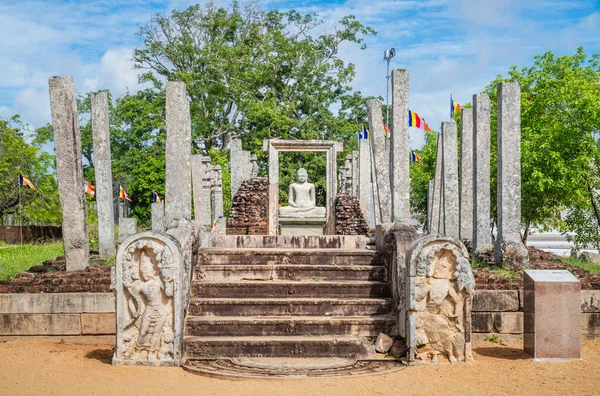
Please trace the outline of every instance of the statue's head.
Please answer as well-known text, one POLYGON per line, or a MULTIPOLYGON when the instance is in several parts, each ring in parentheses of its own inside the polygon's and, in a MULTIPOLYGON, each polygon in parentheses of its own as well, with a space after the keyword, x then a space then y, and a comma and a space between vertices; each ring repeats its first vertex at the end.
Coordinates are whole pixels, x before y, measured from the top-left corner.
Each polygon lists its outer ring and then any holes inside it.
POLYGON ((297 170, 297 175, 296 179, 298 183, 303 183, 307 181, 308 179, 308 175, 306 169, 302 168, 301 168, 297 170))
POLYGON ((143 249, 140 258, 140 269, 142 280, 146 281, 151 280, 156 278, 157 274, 153 264, 150 257, 143 249))

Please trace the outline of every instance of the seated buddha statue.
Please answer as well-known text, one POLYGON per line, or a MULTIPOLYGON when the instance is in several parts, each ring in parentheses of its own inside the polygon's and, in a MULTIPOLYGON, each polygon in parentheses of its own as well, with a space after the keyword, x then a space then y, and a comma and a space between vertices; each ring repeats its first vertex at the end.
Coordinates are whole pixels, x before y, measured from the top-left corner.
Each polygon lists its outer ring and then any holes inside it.
POLYGON ((315 191, 315 185, 307 182, 308 178, 307 172, 303 167, 297 170, 296 183, 292 183, 289 187, 288 202, 289 206, 279 208, 279 217, 325 217, 326 213, 326 208, 316 206, 315 191))

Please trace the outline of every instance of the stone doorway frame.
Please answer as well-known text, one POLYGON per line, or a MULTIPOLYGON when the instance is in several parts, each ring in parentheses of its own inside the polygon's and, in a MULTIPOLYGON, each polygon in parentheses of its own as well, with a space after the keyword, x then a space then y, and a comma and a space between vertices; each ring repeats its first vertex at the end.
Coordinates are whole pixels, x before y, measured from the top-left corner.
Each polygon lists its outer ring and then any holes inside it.
POLYGON ((335 199, 337 192, 337 153, 343 152, 343 143, 335 141, 315 140, 293 140, 265 139, 263 142, 263 150, 268 152, 269 170, 269 201, 268 208, 269 212, 268 235, 277 235, 278 227, 278 222, 279 182, 279 152, 326 152, 326 208, 327 212, 326 223, 326 234, 331 235, 335 235, 335 199))

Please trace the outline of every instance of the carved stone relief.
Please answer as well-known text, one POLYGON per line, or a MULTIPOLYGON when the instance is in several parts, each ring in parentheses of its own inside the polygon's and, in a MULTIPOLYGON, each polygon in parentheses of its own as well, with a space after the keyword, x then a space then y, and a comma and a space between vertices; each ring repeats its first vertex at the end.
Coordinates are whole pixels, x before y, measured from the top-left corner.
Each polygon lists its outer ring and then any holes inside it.
POLYGON ((409 250, 407 257, 408 285, 406 302, 408 315, 406 324, 407 340, 409 351, 409 359, 435 363, 442 360, 454 363, 461 361, 472 361, 471 346, 471 305, 475 282, 466 249, 458 239, 429 235, 414 242, 409 250))
POLYGON ((115 289, 117 293, 117 346, 113 360, 114 364, 178 365, 181 353, 182 296, 181 298, 182 255, 179 243, 171 236, 153 232, 145 232, 127 238, 120 247, 117 258, 115 289))

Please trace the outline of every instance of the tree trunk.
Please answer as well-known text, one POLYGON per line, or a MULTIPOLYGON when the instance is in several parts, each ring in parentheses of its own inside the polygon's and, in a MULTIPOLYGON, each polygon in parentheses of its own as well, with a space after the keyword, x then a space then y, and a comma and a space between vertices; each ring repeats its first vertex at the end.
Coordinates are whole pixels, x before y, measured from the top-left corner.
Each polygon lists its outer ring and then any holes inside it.
POLYGON ((592 187, 589 183, 588 186, 588 190, 590 194, 590 199, 595 215, 598 227, 600 228, 600 211, 597 204, 596 200, 594 196, 594 192, 592 187))

